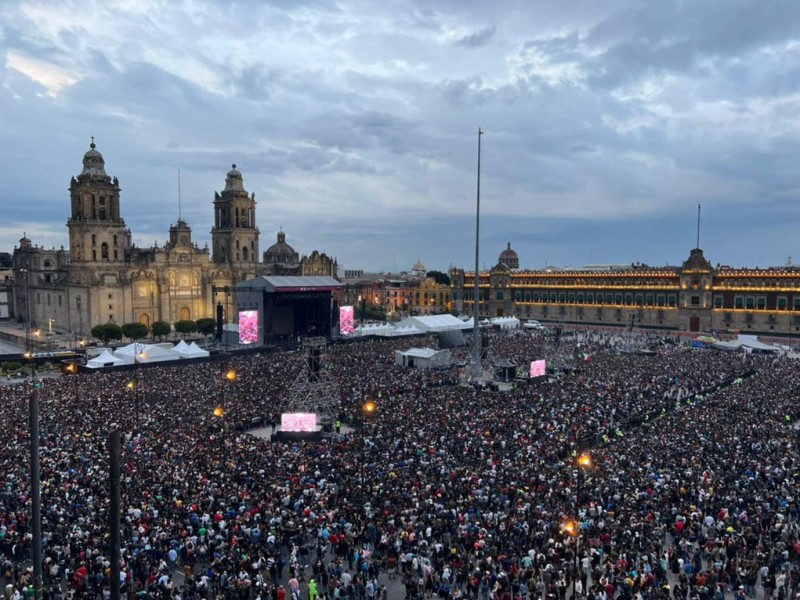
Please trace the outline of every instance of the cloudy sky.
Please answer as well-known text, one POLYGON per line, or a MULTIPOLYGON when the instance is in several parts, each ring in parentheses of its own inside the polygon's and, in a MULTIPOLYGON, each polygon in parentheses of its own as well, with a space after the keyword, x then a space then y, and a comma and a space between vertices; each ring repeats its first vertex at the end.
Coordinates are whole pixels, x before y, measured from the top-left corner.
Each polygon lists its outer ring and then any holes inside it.
POLYGON ((181 174, 181 211, 201 246, 210 240, 213 198, 233 162, 243 172, 246 189, 256 194, 262 252, 273 242, 280 227, 298 252, 324 251, 346 268, 394 271, 408 268, 420 258, 431 270, 474 266, 478 126, 482 127, 481 212, 481 265, 492 266, 509 241, 526 268, 640 261, 653 265, 679 264, 696 244, 697 204, 702 204, 701 246, 712 263, 762 267, 800 261, 800 168, 800 3, 795 0, 640 1, 612 0, 405 0, 401 1, 319 0, 3 0, 0 4, 0 134, 0 198, 5 209, 0 225, 0 250, 11 251, 25 231, 39 246, 67 246, 68 187, 94 134, 109 174, 120 178, 123 213, 137 245, 162 244, 178 214, 178 170, 181 174))

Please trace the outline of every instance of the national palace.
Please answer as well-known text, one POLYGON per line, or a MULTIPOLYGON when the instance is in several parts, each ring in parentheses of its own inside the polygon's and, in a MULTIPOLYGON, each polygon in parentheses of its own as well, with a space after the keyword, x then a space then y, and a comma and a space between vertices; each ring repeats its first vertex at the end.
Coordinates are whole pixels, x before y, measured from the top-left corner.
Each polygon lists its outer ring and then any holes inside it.
MULTIPOLYGON (((616 326, 697 332, 732 331, 766 335, 791 336, 800 333, 800 268, 793 266, 759 269, 714 268, 699 247, 694 249, 680 267, 650 267, 636 264, 606 268, 519 270, 519 257, 509 244, 491 271, 479 273, 479 313, 480 317, 515 316, 519 318, 574 325, 616 326)), ((450 269, 453 310, 472 315, 474 292, 474 272, 466 272, 462 269, 450 269)))

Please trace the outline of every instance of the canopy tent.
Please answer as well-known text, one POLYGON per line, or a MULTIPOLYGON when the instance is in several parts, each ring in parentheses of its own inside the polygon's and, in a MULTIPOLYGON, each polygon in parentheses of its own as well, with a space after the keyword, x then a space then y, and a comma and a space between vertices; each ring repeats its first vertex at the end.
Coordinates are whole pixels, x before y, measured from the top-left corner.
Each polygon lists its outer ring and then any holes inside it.
POLYGON ((86 366, 88 368, 97 369, 95 368, 112 367, 123 363, 124 361, 114 356, 108 349, 104 349, 100 355, 87 361, 86 366))
POLYGON ((431 348, 411 348, 406 351, 395 351, 395 364, 401 366, 415 367, 424 369, 450 366, 451 358, 451 353, 447 350, 435 350, 431 348))
POLYGON ((397 327, 414 327, 424 332, 431 333, 454 330, 463 330, 471 328, 471 324, 449 314, 412 316, 405 319, 398 323, 397 327))
POLYGON ((783 352, 779 347, 767 344, 756 340, 738 338, 740 339, 714 343, 711 347, 718 350, 729 351, 761 352, 768 353, 778 353, 783 352))
POLYGON ((123 347, 119 348, 114 352, 114 356, 122 361, 120 364, 146 364, 180 359, 181 355, 176 352, 170 344, 166 344, 166 349, 163 345, 134 343, 123 347))
MULTIPOLYGON (((187 345, 181 340, 182 343, 184 343, 185 349, 178 352, 181 358, 186 359, 191 359, 208 357, 210 354, 208 351, 204 350, 197 345, 194 341, 187 345)), ((180 343, 173 348, 173 351, 177 349, 180 343)))
POLYGON ((424 333, 423 331, 415 327, 411 326, 398 326, 393 329, 391 336, 401 336, 416 335, 424 333))
POLYGON ((493 366, 496 378, 505 382, 513 381, 516 375, 516 365, 505 357, 493 362, 493 366))
POLYGON ((383 323, 373 323, 369 324, 360 325, 354 329, 354 335, 358 337, 367 335, 388 336, 392 335, 394 328, 391 324, 383 323))
POLYGON ((182 338, 173 348, 173 350, 179 353, 182 353, 186 351, 189 347, 189 346, 182 338))
POLYGON ((520 327, 520 323, 519 319, 513 316, 509 316, 505 317, 501 317, 491 318, 491 325, 502 330, 514 329, 518 329, 520 327))

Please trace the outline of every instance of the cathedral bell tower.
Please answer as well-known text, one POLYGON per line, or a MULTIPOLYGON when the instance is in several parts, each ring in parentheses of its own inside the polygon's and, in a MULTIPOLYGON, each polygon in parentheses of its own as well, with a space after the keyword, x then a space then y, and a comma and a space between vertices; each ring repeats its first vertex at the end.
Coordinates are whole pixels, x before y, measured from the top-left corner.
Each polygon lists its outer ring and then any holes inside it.
POLYGON ((212 238, 212 261, 218 264, 225 264, 251 271, 255 269, 259 259, 259 231, 255 223, 255 193, 249 196, 244 188, 242 175, 234 163, 226 176, 225 188, 221 194, 215 192, 214 207, 214 225, 211 230, 212 238))
POLYGON ((71 215, 67 222, 70 244, 70 260, 72 264, 101 263, 122 263, 131 244, 131 234, 120 214, 120 189, 118 179, 107 175, 104 168, 104 160, 102 154, 98 151, 92 137, 90 148, 83 156, 83 170, 77 177, 73 177, 70 184, 71 215))

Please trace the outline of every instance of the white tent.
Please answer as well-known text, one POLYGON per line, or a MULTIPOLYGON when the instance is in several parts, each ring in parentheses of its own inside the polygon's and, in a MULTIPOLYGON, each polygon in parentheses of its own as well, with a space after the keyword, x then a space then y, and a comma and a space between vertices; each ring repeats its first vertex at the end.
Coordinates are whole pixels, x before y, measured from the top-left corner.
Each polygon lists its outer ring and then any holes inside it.
POLYGON ((354 333, 355 336, 375 335, 386 336, 390 335, 393 329, 392 325, 384 323, 374 323, 361 325, 355 328, 354 333))
POLYGON ((424 333, 423 331, 415 327, 411 326, 398 326, 393 329, 391 336, 400 336, 415 335, 424 333))
POLYGON ((739 339, 722 342, 716 342, 712 344, 712 348, 720 350, 729 351, 762 352, 771 353, 780 353, 781 349, 776 346, 769 345, 756 340, 739 338, 739 339))
POLYGON ((184 358, 190 359, 208 357, 210 353, 207 351, 201 348, 193 341, 187 346, 185 351, 180 353, 183 359, 184 358))
POLYGON ((395 351, 395 365, 404 366, 422 368, 448 367, 451 362, 451 353, 447 350, 435 350, 431 348, 412 348, 406 351, 395 351))
POLYGON ((173 348, 174 351, 179 353, 182 354, 189 348, 189 346, 182 338, 173 348))
POLYGON ((123 363, 124 361, 114 356, 108 349, 104 349, 100 355, 87 361, 86 366, 89 368, 98 368, 115 366, 123 363))
POLYGON ((414 327, 423 332, 434 333, 444 331, 469 329, 472 325, 450 314, 443 314, 439 315, 412 316, 405 319, 398 323, 397 327, 414 327))
POLYGON ((113 355, 122 361, 120 364, 146 364, 173 360, 177 360, 182 356, 174 351, 172 346, 166 343, 167 349, 161 345, 134 343, 117 349, 113 355))
POLYGON ((499 328, 504 330, 509 329, 518 329, 520 326, 520 320, 513 316, 508 316, 506 317, 498 317, 491 319, 492 325, 499 328))

